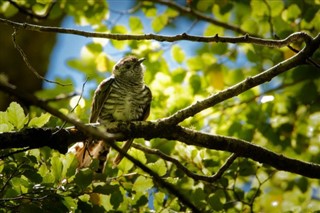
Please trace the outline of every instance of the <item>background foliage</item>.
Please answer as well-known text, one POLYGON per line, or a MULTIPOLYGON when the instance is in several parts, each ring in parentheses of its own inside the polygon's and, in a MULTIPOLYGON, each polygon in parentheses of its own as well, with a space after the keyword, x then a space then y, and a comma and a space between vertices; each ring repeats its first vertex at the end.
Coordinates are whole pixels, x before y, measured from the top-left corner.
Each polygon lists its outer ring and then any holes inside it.
MULTIPOLYGON (((224 1, 220 0, 168 1, 157 0, 121 1, 128 9, 119 11, 115 6, 120 2, 112 1, 47 1, 30 0, 26 1, 0 1, 0 14, 9 19, 20 12, 33 20, 54 19, 71 16, 77 25, 90 27, 92 31, 111 33, 130 34, 154 33, 176 35, 184 32, 201 36, 240 36, 243 32, 263 38, 284 38, 294 32, 304 31, 314 37, 320 30, 320 1, 253 1, 224 1), (219 24, 206 20, 203 16, 218 20, 219 24)), ((140 41, 132 40, 124 41, 93 39, 84 45, 78 58, 65 59, 68 66, 88 80, 87 85, 95 85, 109 75, 116 60, 124 55, 133 54, 147 59, 144 63, 146 67, 145 79, 153 93, 152 109, 149 119, 153 120, 166 117, 181 109, 237 83, 248 77, 259 73, 292 56, 294 52, 286 47, 281 49, 257 46, 252 44, 198 43, 179 41, 174 43, 145 40, 140 41)), ((179 200, 155 184, 150 176, 139 169, 126 159, 115 170, 108 164, 105 174, 96 174, 97 162, 93 162, 90 167, 76 171, 77 161, 72 154, 63 154, 45 147, 3 157, 0 163, 0 206, 3 212, 7 210, 26 212, 36 211, 73 212, 138 211, 142 212, 154 210, 158 212, 185 211, 179 200)), ((319 164, 320 112, 320 74, 319 69, 311 65, 302 65, 278 76, 269 83, 261 85, 200 113, 184 121, 182 125, 204 132, 240 138, 290 157, 319 164)), ((274 169, 245 158, 237 158, 219 180, 210 183, 189 177, 172 163, 132 147, 130 153, 165 179, 177 186, 181 192, 189 197, 195 205, 207 211, 246 212, 264 212, 283 211, 302 212, 320 210, 319 180, 312 179, 274 169)), ((229 157, 230 153, 189 146, 180 142, 154 138, 151 142, 136 138, 136 143, 159 150, 177 160, 194 173, 209 176, 214 175, 229 157)), ((13 102, 6 111, 0 112, 0 131, 16 131, 28 127, 54 127, 64 122, 33 107, 26 114, 18 103, 13 102)), ((76 109, 71 111, 80 97, 51 102, 52 106, 84 122, 88 121, 93 88, 82 98, 76 109)), ((75 91, 74 86, 62 86, 54 84, 36 93, 39 98, 50 99, 59 95, 75 91)), ((58 77, 57 82, 79 84, 78 79, 58 77)), ((294 43, 294 48, 301 50, 303 43, 294 43)), ((1 150, 2 157, 15 150, 1 150)), ((320 50, 313 57, 319 62, 320 50)), ((33 48, 41 48, 34 43, 33 48)), ((115 156, 113 151, 108 158, 115 156)))

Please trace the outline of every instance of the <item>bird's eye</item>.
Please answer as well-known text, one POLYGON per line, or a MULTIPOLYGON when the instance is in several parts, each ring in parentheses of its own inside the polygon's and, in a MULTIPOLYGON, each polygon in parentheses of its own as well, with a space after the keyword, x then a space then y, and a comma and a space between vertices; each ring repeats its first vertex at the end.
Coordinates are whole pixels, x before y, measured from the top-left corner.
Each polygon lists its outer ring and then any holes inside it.
POLYGON ((130 69, 131 65, 126 65, 126 69, 130 69))
POLYGON ((115 67, 116 71, 119 67, 117 64, 115 67))

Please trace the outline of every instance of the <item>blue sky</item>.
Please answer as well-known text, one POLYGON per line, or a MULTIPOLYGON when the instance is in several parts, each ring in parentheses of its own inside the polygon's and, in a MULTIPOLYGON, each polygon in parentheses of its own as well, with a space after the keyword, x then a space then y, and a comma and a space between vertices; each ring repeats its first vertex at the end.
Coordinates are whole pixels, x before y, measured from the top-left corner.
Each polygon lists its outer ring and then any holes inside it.
MULTIPOLYGON (((86 77, 79 72, 74 70, 67 66, 66 61, 72 58, 78 58, 80 55, 81 48, 88 43, 92 42, 93 39, 74 35, 62 34, 58 34, 57 38, 57 42, 51 56, 51 62, 49 66, 49 71, 46 78, 51 80, 57 77, 65 78, 70 76, 73 80, 77 91, 80 91, 83 83, 86 77)), ((120 18, 119 14, 115 12, 110 12, 110 17, 107 23, 108 25, 119 24, 128 27, 127 22, 129 15, 124 15, 120 18)), ((173 29, 167 29, 162 31, 161 34, 169 35, 173 35, 185 32, 185 25, 191 23, 184 19, 177 19, 182 24, 177 24, 177 28, 173 29)), ((61 28, 71 28, 88 31, 93 31, 90 26, 82 27, 75 25, 74 21, 72 17, 67 17, 63 20, 61 28)), ((117 8, 117 11, 124 11, 132 7, 129 1, 109 1, 110 8, 117 8)), ((114 60, 118 60, 122 58, 125 52, 114 49, 110 43, 106 45, 105 50, 107 54, 112 56, 114 60)), ((178 44, 184 47, 187 56, 193 55, 195 47, 199 45, 199 43, 194 43, 182 41, 178 44)), ((141 18, 146 33, 153 33, 151 27, 151 19, 141 18)), ((171 68, 173 68, 178 66, 173 60, 170 55, 170 49, 169 47, 164 56, 171 68)), ((193 34, 202 34, 198 27, 193 29, 193 34)), ((133 15, 140 17, 145 17, 141 12, 133 15)), ((52 85, 45 83, 44 87, 49 87, 52 85)), ((159 13, 164 7, 159 7, 159 13)), ((163 45, 170 45, 169 42, 163 45)))
MULTIPOLYGON (((68 59, 79 58, 81 49, 85 44, 92 42, 92 38, 88 38, 74 35, 62 34, 58 34, 57 38, 57 42, 51 56, 48 74, 45 78, 53 80, 57 77, 64 78, 72 78, 75 85, 76 90, 80 93, 82 85, 86 78, 83 74, 68 67, 66 63, 68 59)), ((123 25, 128 28, 128 18, 131 14, 121 15, 116 11, 126 11, 131 8, 133 1, 107 1, 111 10, 109 18, 106 22, 109 28, 115 24, 123 25)), ((193 22, 183 17, 178 17, 175 21, 176 24, 174 28, 166 28, 158 34, 167 35, 174 35, 183 33, 190 29, 193 22)), ((187 57, 190 57, 196 54, 196 49, 202 45, 202 43, 184 41, 180 41, 175 43, 184 49, 187 57)), ((88 31, 93 31, 90 26, 82 27, 75 25, 74 21, 72 17, 67 17, 63 20, 61 28, 70 28, 88 31)), ((171 70, 179 66, 172 58, 170 54, 170 46, 172 43, 164 42, 160 45, 167 47, 164 56, 171 70)), ((109 43, 105 47, 105 52, 116 60, 121 59, 126 51, 120 51, 116 49, 109 43)), ((133 15, 140 17, 143 24, 145 33, 154 33, 151 28, 151 19, 146 19, 144 15, 141 11, 133 15)), ((204 29, 207 25, 207 23, 201 22, 197 22, 196 25, 187 33, 194 35, 202 35, 204 29)), ((226 63, 231 67, 238 67, 243 66, 245 57, 240 56, 236 62, 224 61, 226 63)), ((88 91, 97 86, 90 83, 86 85, 85 91, 88 91)), ((161 6, 157 7, 159 14, 164 11, 165 7, 161 6)), ((53 86, 45 82, 44 86, 48 87, 53 86)), ((89 93, 85 92, 85 96, 89 93)))

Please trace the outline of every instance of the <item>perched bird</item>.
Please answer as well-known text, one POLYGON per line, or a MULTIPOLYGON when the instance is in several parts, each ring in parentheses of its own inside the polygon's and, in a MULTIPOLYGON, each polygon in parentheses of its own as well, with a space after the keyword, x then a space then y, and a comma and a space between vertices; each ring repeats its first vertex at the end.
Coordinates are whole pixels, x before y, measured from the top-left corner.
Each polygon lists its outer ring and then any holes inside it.
MULTIPOLYGON (((120 60, 113 68, 113 75, 100 83, 94 94, 90 118, 90 123, 99 123, 107 126, 109 122, 120 121, 139 121, 146 120, 149 115, 152 96, 150 89, 144 84, 144 67, 142 64, 144 58, 139 59, 133 56, 129 56, 120 60)), ((91 140, 86 146, 73 147, 73 152, 75 152, 80 163, 80 167, 87 167, 91 162, 92 158, 97 158, 101 161, 106 161, 106 155, 109 151, 107 144, 102 141, 91 140)), ((123 152, 127 152, 133 142, 133 138, 125 142, 122 148, 123 152)), ((114 166, 119 164, 123 157, 122 155, 118 154, 113 162, 114 166)))

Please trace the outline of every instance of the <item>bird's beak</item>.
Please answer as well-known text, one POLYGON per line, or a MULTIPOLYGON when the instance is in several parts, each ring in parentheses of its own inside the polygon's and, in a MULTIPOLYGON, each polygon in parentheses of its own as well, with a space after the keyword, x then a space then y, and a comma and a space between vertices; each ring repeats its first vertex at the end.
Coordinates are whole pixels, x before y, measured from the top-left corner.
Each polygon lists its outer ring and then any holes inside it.
POLYGON ((138 61, 139 65, 140 64, 146 59, 144 58, 140 58, 138 61))

